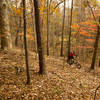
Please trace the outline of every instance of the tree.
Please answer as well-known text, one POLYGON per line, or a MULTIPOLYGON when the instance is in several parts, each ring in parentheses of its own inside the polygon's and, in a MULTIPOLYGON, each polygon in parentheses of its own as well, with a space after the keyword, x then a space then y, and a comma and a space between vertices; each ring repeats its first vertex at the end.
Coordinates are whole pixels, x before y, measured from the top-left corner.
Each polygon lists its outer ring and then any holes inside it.
MULTIPOLYGON (((71 29, 72 21, 72 17, 73 5, 73 0, 72 1, 71 6, 71 10, 70 21, 69 30, 69 34, 68 47, 68 55, 70 52, 70 48, 71 42, 70 44, 71 36, 71 29)), ((69 61, 69 58, 68 59, 69 61)))
MULTIPOLYGON (((96 57, 98 45, 99 38, 100 32, 100 23, 98 26, 98 29, 95 41, 94 46, 94 51, 92 59, 91 68, 92 69, 94 69, 96 57)), ((99 24, 100 22, 100 16, 99 18, 99 24)))
MULTIPOLYGON (((18 25, 16 28, 16 32, 15 43, 16 48, 18 45, 18 39, 19 35, 18 37, 20 30, 21 32, 21 26, 22 20, 22 16, 17 16, 19 17, 15 18, 16 25, 17 23, 18 25), (19 24, 18 23, 19 21, 19 24)), ((22 6, 22 2, 20 2, 20 6, 19 8, 20 10, 22 6)), ((16 10, 17 12, 17 7, 18 5, 16 0, 16 2, 16 10)), ((17 15, 15 14, 14 14, 15 16, 17 15)), ((20 13, 21 13, 21 12, 20 11, 20 13)))
POLYGON ((26 4, 25 0, 23 0, 23 14, 24 26, 24 41, 25 53, 26 66, 27 79, 27 84, 30 84, 30 74, 29 70, 28 57, 28 53, 27 46, 26 33, 26 10, 25 12, 26 8, 26 4))
POLYGON ((41 22, 40 15, 39 2, 38 0, 34 0, 35 16, 35 20, 36 30, 37 44, 37 48, 39 57, 39 68, 40 66, 39 70, 39 74, 45 74, 45 64, 43 52, 42 44, 41 33, 42 35, 41 26, 41 22))
POLYGON ((64 10, 63 19, 62 30, 62 34, 61 47, 61 51, 60 56, 63 56, 63 46, 64 34, 64 28, 65 16, 65 12, 66 0, 64 0, 64 10))
POLYGON ((47 55, 49 55, 49 0, 47 0, 47 55))
POLYGON ((1 35, 0 33, 1 37, 1 49, 11 49, 12 47, 11 37, 9 24, 8 19, 8 15, 7 6, 5 0, 1 0, 0 3, 0 31, 1 35))
POLYGON ((31 12, 32 24, 32 30, 34 34, 34 44, 35 52, 37 52, 37 48, 36 37, 35 26, 34 22, 34 18, 33 13, 34 13, 33 8, 33 2, 34 1, 30 0, 31 12))

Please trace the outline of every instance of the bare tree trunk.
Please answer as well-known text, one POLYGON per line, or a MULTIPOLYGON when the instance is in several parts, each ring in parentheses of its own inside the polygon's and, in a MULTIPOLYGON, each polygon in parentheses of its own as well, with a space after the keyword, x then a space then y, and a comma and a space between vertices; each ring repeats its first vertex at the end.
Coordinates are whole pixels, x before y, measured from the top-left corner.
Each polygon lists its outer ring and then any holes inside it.
MULTIPOLYGON (((72 22, 72 18, 73 6, 73 0, 72 1, 71 5, 71 9, 70 22, 69 31, 69 35, 68 48, 68 55, 70 52, 71 42, 70 44, 71 40, 70 42, 71 36, 71 28, 72 22)), ((69 58, 68 59, 69 61, 69 58)))
POLYGON ((34 36, 34 44, 35 52, 37 52, 37 48, 36 37, 35 27, 34 23, 35 19, 34 21, 33 10, 33 4, 32 0, 30 0, 31 10, 32 23, 33 30, 34 36))
POLYGON ((23 13, 24 27, 24 40, 25 54, 26 66, 27 80, 27 84, 30 84, 30 74, 29 69, 28 58, 28 54, 27 45, 26 32, 26 4, 25 0, 23 0, 23 13))
MULTIPOLYGON (((15 45, 17 48, 18 44, 18 34, 20 30, 21 26, 21 17, 18 18, 20 18, 19 21, 19 25, 16 31, 18 32, 16 32, 15 45)), ((17 22, 17 21, 16 20, 16 22, 17 22)))
POLYGON ((40 66, 39 70, 39 74, 45 74, 45 62, 43 52, 42 44, 41 33, 42 35, 41 27, 41 23, 40 14, 39 5, 39 1, 38 0, 34 0, 35 16, 35 21, 36 29, 37 43, 37 48, 39 56, 39 68, 40 66))
POLYGON ((8 19, 8 15, 7 6, 5 0, 0 0, 0 28, 1 42, 1 49, 11 49, 12 48, 11 37, 9 24, 8 19))
POLYGON ((47 0, 47 56, 49 56, 49 0, 47 0))
MULTIPOLYGON (((94 47, 94 51, 92 59, 91 68, 92 69, 94 69, 96 57, 98 45, 99 38, 100 32, 100 26, 98 24, 98 29, 95 41, 94 47)), ((99 18, 99 24, 100 22, 100 16, 99 18)))
POLYGON ((65 16, 65 12, 66 0, 64 0, 64 11, 63 18, 62 31, 62 36, 61 47, 61 51, 60 56, 63 56, 63 47, 64 35, 64 28, 65 16))

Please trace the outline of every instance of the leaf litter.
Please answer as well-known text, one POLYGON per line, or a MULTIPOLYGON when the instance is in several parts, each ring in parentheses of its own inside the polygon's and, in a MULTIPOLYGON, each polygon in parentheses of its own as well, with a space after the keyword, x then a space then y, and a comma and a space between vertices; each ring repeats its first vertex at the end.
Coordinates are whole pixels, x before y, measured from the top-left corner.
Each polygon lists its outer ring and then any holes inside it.
MULTIPOLYGON (((31 83, 32 84, 28 85, 25 84, 26 80, 26 73, 25 60, 24 55, 21 50, 15 50, 11 51, 0 51, 0 94, 0 100, 93 100, 96 87, 100 84, 100 70, 99 68, 95 69, 95 72, 89 72, 85 70, 88 67, 84 66, 82 67, 84 68, 78 69, 74 66, 71 67, 65 63, 61 57, 57 57, 59 58, 48 56, 50 57, 45 56, 45 61, 46 65, 47 73, 46 75, 38 75, 39 66, 38 63, 38 58, 36 55, 36 53, 30 52, 29 53, 29 62, 31 77, 31 83), (16 72, 16 68, 20 69, 19 70, 19 72, 16 72)), ((97 96, 96 100, 100 100, 100 90, 97 91, 97 96)))

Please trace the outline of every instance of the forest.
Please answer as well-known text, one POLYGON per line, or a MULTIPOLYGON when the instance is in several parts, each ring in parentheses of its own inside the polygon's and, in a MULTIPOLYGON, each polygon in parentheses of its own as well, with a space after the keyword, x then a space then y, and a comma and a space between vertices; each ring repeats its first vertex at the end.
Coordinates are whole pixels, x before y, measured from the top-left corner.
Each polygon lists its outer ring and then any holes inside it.
POLYGON ((100 39, 99 41, 100 35, 100 0, 0 0, 0 100, 100 100, 100 39))

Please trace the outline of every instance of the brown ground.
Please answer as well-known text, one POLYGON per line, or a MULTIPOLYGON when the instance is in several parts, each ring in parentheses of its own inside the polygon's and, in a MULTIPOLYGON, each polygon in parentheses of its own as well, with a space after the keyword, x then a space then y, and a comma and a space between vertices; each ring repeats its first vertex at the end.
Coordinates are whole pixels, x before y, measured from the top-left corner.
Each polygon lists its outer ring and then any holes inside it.
MULTIPOLYGON (((26 74, 25 65, 24 54, 19 50, 14 50, 9 52, 5 51, 0 51, 0 100, 94 100, 94 94, 96 87, 98 87, 100 84, 100 68, 96 68, 95 71, 93 71, 89 72, 88 69, 89 66, 82 66, 82 68, 80 69, 78 69, 74 66, 69 66, 64 62, 62 58, 46 57, 45 56, 46 60, 47 75, 43 75, 43 76, 37 74, 38 70, 38 61, 35 53, 29 53, 29 61, 31 77, 31 84, 29 85, 25 85, 26 79, 26 74), (17 74, 16 68, 17 66, 20 70, 17 74)), ((97 92, 97 95, 96 100, 100 100, 100 88, 97 92)))

